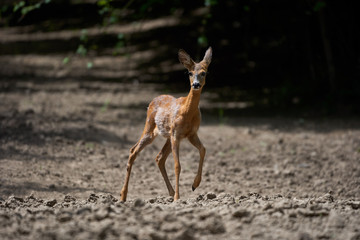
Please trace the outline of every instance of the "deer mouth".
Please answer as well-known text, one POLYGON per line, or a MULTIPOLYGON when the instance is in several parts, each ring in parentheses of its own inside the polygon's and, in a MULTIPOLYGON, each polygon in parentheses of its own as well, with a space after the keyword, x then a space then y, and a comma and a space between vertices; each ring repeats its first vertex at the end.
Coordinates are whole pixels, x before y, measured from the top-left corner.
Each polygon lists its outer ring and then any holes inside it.
POLYGON ((200 83, 196 82, 192 84, 193 89, 200 89, 201 87, 200 83))

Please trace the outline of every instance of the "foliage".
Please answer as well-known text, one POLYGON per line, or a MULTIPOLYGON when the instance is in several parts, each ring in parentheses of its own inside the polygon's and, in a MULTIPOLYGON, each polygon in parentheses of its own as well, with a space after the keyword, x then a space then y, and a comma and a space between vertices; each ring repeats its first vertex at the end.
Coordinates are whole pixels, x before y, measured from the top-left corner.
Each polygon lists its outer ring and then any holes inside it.
POLYGON ((218 1, 216 0, 204 0, 204 6, 208 8, 208 13, 205 14, 201 22, 202 26, 201 29, 200 34, 197 40, 198 45, 203 48, 207 47, 209 44, 208 36, 207 35, 206 30, 208 26, 208 20, 210 20, 212 16, 210 12, 210 9, 218 4, 218 1))
MULTIPOLYGON (((55 29, 62 29, 62 25, 57 23, 67 20, 66 14, 57 22, 52 19, 41 19, 41 24, 36 24, 37 17, 42 14, 47 17, 46 10, 60 6, 74 9, 74 5, 91 8, 86 16, 86 10, 78 10, 77 15, 71 15, 82 24, 75 25, 69 24, 65 27, 79 32, 77 39, 71 39, 71 47, 66 48, 67 52, 72 52, 61 61, 64 65, 71 64, 73 56, 92 59, 84 64, 84 68, 93 69, 96 63, 94 59, 98 54, 129 55, 130 48, 142 51, 146 48, 167 46, 167 49, 155 56, 156 60, 168 61, 167 53, 181 47, 198 54, 210 45, 216 48, 213 68, 217 69, 211 77, 222 81, 208 81, 208 86, 234 86, 250 91, 257 88, 261 93, 265 89, 270 89, 265 101, 268 105, 285 106, 297 106, 315 103, 324 109, 331 108, 338 100, 355 102, 360 93, 360 86, 357 80, 359 75, 359 52, 359 39, 356 26, 357 15, 354 3, 343 4, 339 2, 322 0, 308 1, 288 1, 285 5, 283 0, 271 1, 250 0, 240 1, 225 0, 175 1, 157 0, 140 1, 130 0, 100 0, 96 1, 74 0, 65 1, 43 0, 17 0, 0 6, 0 25, 11 26, 31 24, 36 27, 34 31, 51 31, 55 29), (172 15, 177 17, 180 23, 176 26, 143 32, 139 31, 131 34, 123 32, 106 32, 114 24, 135 24, 139 27, 145 21, 172 15), (103 34, 88 34, 94 26, 100 28, 103 34)), ((225 121, 224 112, 219 110, 219 121, 225 121)), ((260 96, 257 101, 261 102, 266 97, 260 96)), ((167 76, 162 79, 171 79, 167 76)))
POLYGON ((20 20, 25 17, 28 13, 32 11, 41 8, 43 4, 48 4, 52 1, 50 0, 42 0, 42 1, 35 3, 31 5, 27 5, 25 1, 21 1, 17 3, 14 4, 13 11, 15 13, 18 11, 22 12, 21 13, 21 18, 18 20, 20 20))

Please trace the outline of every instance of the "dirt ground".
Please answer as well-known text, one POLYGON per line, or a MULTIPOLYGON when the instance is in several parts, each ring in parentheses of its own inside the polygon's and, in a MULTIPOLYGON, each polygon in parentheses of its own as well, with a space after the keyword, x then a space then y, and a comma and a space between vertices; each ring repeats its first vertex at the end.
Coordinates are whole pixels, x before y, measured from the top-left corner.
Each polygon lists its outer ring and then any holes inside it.
MULTIPOLYGON (((133 167, 127 202, 119 202, 119 196, 125 174, 129 148, 139 139, 144 124, 147 106, 151 99, 164 92, 158 85, 131 83, 125 84, 90 81, 24 81, 2 80, 0 89, 0 239, 145 239, 156 240, 175 239, 179 240, 206 239, 360 239, 360 122, 356 119, 314 119, 290 117, 250 117, 228 115, 227 103, 215 103, 219 111, 214 110, 214 93, 207 92, 205 86, 202 97, 203 121, 198 135, 207 149, 201 185, 193 192, 191 186, 197 170, 199 158, 198 151, 184 140, 181 144, 180 159, 182 170, 180 177, 180 200, 175 202, 168 196, 166 187, 154 159, 165 141, 160 136, 140 154, 133 167)), ((174 184, 173 158, 170 154, 166 165, 170 180, 174 184)), ((188 94, 184 92, 174 94, 179 96, 188 94)))

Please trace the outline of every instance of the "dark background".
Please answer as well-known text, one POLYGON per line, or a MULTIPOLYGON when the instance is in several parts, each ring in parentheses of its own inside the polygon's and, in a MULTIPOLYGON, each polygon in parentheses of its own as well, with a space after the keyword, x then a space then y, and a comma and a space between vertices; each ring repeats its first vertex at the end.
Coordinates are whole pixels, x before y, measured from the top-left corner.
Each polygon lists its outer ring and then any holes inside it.
MULTIPOLYGON (((178 65, 176 55, 179 48, 183 48, 196 60, 200 60, 208 46, 213 47, 213 61, 210 67, 207 82, 207 91, 216 91, 221 101, 250 101, 258 111, 271 112, 275 109, 282 113, 299 111, 316 116, 351 116, 360 114, 360 61, 359 16, 355 1, 325 1, 315 0, 299 1, 277 0, 257 0, 235 1, 226 0, 184 1, 171 1, 161 0, 139 1, 135 0, 123 1, 98 1, 52 0, 48 1, 1 1, 1 29, 32 26, 30 33, 47 32, 55 32, 69 29, 81 31, 94 26, 101 29, 114 25, 141 24, 147 21, 172 16, 178 20, 177 24, 129 34, 106 33, 94 36, 80 35, 67 40, 55 39, 43 41, 22 41, 2 42, 0 49, 0 55, 35 54, 56 54, 73 53, 85 57, 91 54, 94 58, 106 55, 120 57, 133 52, 152 49, 156 52, 150 61, 140 62, 137 66, 146 77, 104 78, 94 80, 126 82, 136 80, 142 82, 161 83, 166 88, 187 92, 188 86, 180 83, 184 80, 184 70, 161 71, 161 63, 169 61, 178 65), (107 51, 108 48, 116 49, 117 53, 107 51)), ((20 78, 26 79, 28 74, 4 74, 0 72, 7 81, 20 78)))

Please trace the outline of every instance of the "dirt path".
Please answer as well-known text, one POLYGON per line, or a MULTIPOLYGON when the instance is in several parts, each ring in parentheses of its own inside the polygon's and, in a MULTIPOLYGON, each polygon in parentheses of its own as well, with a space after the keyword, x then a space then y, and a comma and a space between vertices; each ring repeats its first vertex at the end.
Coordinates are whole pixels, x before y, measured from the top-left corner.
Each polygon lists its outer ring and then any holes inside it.
MULTIPOLYGON (((45 82, 3 82, 0 97, 0 234, 0 239, 204 239, 360 239, 360 124, 358 120, 323 119, 230 117, 226 115, 210 115, 214 110, 211 103, 212 95, 204 90, 201 106, 203 110, 203 123, 198 133, 207 149, 202 182, 195 192, 190 191, 198 162, 198 151, 185 141, 181 144, 180 160, 182 165, 180 184, 181 201, 174 202, 168 197, 166 188, 154 159, 165 141, 159 138, 142 152, 134 164, 127 203, 119 203, 119 194, 123 181, 129 148, 136 142, 141 133, 148 103, 162 92, 154 85, 67 81, 45 82)), ((170 180, 174 184, 173 161, 170 156, 166 164, 170 180)))

